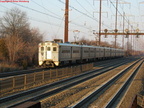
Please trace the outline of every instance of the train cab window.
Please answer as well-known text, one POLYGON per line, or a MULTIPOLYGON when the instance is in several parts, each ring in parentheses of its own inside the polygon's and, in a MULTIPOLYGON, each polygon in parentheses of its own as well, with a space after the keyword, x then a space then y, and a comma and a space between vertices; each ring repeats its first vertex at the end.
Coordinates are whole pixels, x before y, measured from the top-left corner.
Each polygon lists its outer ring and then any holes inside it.
POLYGON ((47 51, 50 51, 52 49, 49 47, 47 47, 47 51))
POLYGON ((41 47, 41 51, 44 51, 44 47, 41 47))
POLYGON ((53 47, 53 51, 56 51, 58 49, 55 47, 53 47))

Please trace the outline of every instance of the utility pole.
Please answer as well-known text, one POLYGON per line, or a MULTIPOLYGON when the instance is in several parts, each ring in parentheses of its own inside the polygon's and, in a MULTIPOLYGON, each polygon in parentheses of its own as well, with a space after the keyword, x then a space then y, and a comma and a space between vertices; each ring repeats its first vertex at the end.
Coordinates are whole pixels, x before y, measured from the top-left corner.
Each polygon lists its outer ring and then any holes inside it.
POLYGON ((64 37, 64 42, 68 42, 68 33, 69 19, 69 0, 66 0, 65 9, 65 24, 64 37))

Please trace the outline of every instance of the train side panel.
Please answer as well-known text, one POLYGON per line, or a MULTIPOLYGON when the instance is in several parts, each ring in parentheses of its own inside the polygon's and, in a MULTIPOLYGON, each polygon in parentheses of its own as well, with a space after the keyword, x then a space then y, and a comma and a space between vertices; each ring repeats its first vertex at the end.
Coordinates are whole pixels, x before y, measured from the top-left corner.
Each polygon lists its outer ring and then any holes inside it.
POLYGON ((89 59, 92 60, 95 58, 95 49, 96 51, 95 47, 91 46, 89 49, 89 56, 90 54, 89 59))
POLYGON ((67 61, 72 59, 72 51, 70 46, 66 45, 59 45, 59 61, 67 61))
POLYGON ((105 54, 104 55, 105 51, 104 53, 104 47, 100 47, 99 52, 99 57, 100 59, 104 58, 105 54))
POLYGON ((106 55, 103 57, 108 58, 110 57, 110 48, 105 47, 104 49, 106 49, 104 51, 106 52, 104 54, 106 55))
POLYGON ((95 57, 97 59, 101 58, 100 57, 100 47, 94 47, 96 48, 95 57))
POLYGON ((89 57, 89 47, 85 46, 83 46, 81 47, 81 51, 82 55, 81 53, 82 59, 81 57, 82 61, 87 61, 89 57))
POLYGON ((59 55, 59 61, 64 64, 67 63, 80 61, 81 59, 81 46, 79 45, 67 44, 63 45, 65 44, 60 44, 59 43, 60 47, 59 50, 60 48, 59 55))
POLYGON ((80 61, 81 59, 81 46, 74 46, 70 47, 72 48, 72 61, 80 61))

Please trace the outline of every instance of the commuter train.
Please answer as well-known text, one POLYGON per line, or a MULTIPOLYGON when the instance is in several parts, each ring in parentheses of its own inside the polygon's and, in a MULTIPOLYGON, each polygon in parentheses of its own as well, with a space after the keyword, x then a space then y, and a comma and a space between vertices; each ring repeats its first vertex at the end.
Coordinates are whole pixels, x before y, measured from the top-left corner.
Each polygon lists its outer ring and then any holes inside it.
POLYGON ((53 41, 48 41, 40 43, 39 44, 38 58, 39 66, 50 67, 54 67, 72 63, 81 63, 91 61, 93 61, 97 59, 103 59, 119 57, 123 57, 124 55, 124 50, 120 49, 118 49, 107 47, 94 46, 84 45, 80 45, 68 43, 60 43, 53 41))

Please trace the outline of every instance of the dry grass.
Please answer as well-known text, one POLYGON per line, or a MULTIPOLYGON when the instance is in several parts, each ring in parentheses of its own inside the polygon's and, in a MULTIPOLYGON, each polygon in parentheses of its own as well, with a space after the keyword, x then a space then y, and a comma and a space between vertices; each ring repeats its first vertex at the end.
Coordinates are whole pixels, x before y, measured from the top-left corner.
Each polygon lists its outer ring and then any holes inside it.
POLYGON ((0 73, 5 72, 15 71, 18 70, 23 69, 15 64, 4 63, 0 63, 0 73))

